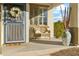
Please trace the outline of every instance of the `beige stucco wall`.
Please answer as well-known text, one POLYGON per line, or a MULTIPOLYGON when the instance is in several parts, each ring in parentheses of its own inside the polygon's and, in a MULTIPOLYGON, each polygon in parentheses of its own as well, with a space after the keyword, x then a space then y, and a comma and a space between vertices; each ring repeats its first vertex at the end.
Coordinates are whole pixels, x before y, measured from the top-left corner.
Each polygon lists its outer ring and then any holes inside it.
POLYGON ((72 41, 71 41, 73 45, 78 45, 79 43, 79 34, 78 36, 79 32, 78 28, 79 29, 78 27, 78 22, 79 24, 78 19, 78 14, 79 16, 78 9, 79 11, 78 4, 77 3, 73 3, 71 4, 72 10, 71 11, 71 15, 70 20, 71 18, 70 23, 70 29, 72 36, 72 41))
POLYGON ((78 11, 78 4, 76 3, 72 3, 71 6, 72 7, 71 16, 70 27, 78 27, 78 18, 77 20, 78 14, 77 15, 78 11))

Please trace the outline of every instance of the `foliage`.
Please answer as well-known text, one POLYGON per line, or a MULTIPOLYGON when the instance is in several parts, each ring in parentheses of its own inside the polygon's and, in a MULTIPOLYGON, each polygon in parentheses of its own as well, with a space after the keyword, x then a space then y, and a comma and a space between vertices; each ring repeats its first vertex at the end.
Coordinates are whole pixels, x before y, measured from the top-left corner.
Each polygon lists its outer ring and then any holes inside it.
POLYGON ((59 22, 55 22, 54 25, 54 36, 57 38, 61 37, 63 34, 64 30, 64 26, 63 22, 57 21, 59 22))

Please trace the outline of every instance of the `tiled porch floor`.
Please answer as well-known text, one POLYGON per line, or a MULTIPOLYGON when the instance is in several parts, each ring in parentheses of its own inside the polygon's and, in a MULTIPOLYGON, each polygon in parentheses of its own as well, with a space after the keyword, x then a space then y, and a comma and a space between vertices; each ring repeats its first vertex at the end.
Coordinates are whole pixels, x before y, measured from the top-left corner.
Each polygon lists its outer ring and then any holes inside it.
POLYGON ((62 49, 70 48, 73 46, 66 47, 68 46, 63 46, 61 40, 35 40, 31 41, 31 42, 27 44, 23 44, 18 46, 4 46, 2 49, 3 53, 2 51, 3 55, 7 55, 12 56, 10 55, 14 56, 18 55, 19 56, 44 56, 45 54, 45 56, 50 54, 51 53, 56 52, 62 49))

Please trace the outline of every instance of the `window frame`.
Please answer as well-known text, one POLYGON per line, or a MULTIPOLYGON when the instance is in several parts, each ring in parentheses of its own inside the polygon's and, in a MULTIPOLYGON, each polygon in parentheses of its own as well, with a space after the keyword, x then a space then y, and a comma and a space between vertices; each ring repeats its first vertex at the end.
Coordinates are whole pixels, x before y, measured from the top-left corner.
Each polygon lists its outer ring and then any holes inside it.
POLYGON ((46 12, 48 16, 48 14, 48 8, 44 7, 39 6, 41 7, 37 8, 33 8, 32 12, 34 13, 32 14, 33 18, 30 20, 32 21, 31 26, 33 24, 34 25, 47 25, 49 23, 47 22, 48 18, 49 17, 44 15, 44 12, 46 12), (37 11, 38 15, 36 17, 35 15, 35 9, 37 9, 37 11), (44 20, 45 16, 46 17, 47 17, 47 20, 46 20, 47 24, 43 24, 45 23, 44 20), (42 14, 42 15, 39 15, 39 11, 41 8, 42 14), (34 20, 35 22, 35 18, 37 18, 37 24, 35 24, 34 20), (40 18, 42 18, 42 23, 40 24, 40 18), (44 11, 46 8, 47 11, 44 11), (34 16, 35 16, 35 17, 34 17, 34 16))

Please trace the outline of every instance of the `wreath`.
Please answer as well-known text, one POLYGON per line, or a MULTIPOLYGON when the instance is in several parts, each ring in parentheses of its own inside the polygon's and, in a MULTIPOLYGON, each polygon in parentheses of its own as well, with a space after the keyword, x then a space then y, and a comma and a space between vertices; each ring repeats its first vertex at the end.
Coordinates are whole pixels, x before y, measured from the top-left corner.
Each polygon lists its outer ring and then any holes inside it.
POLYGON ((21 10, 20 9, 16 7, 12 7, 10 11, 11 16, 15 18, 20 16, 21 14, 21 10))

